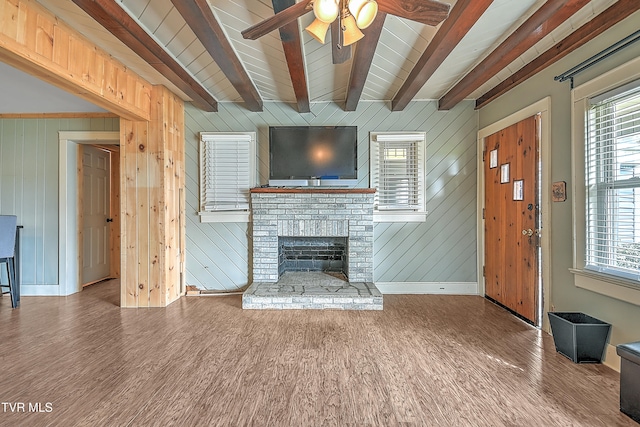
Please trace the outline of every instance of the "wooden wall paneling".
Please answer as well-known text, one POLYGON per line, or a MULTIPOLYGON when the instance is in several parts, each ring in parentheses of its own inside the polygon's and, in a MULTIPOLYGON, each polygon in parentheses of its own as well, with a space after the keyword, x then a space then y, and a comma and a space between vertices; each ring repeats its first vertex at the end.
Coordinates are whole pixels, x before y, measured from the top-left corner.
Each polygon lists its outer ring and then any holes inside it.
POLYGON ((0 0, 0 60, 87 100, 97 105, 131 120, 148 120, 149 116, 151 85, 103 51, 87 41, 82 35, 61 21, 35 1, 25 0, 0 0), (112 87, 113 79, 108 77, 115 74, 124 77, 125 86, 119 86, 115 92, 112 87))
POLYGON ((151 102, 151 120, 148 125, 148 136, 145 142, 140 144, 139 154, 144 160, 144 165, 138 169, 143 181, 138 189, 142 192, 142 200, 138 200, 145 233, 139 233, 140 257, 141 270, 147 277, 146 289, 147 293, 147 301, 140 300, 140 304, 152 307, 163 306, 163 297, 164 283, 162 271, 166 267, 163 249, 166 241, 164 226, 164 212, 165 195, 163 179, 164 154, 163 119, 163 111, 162 98, 158 87, 153 88, 151 102), (142 190, 143 186, 147 190, 142 190), (148 212, 146 216, 143 212, 148 212))
POLYGON ((176 290, 176 294, 183 295, 186 291, 186 149, 185 144, 186 130, 185 107, 184 102, 177 102, 178 115, 177 122, 178 123, 176 137, 176 143, 179 151, 180 179, 180 186, 179 197, 180 205, 179 209, 180 227, 179 243, 180 253, 180 289, 176 290))
POLYGON ((172 239, 169 259, 172 264, 167 271, 172 277, 167 288, 167 303, 174 301, 183 293, 184 263, 184 251, 185 231, 183 223, 184 211, 183 195, 185 184, 184 145, 184 102, 167 91, 170 100, 169 107, 170 126, 166 127, 170 144, 170 152, 172 156, 172 173, 167 174, 172 184, 167 186, 171 199, 171 213, 168 223, 171 228, 172 239))
POLYGON ((137 193, 136 188, 138 184, 137 169, 138 136, 136 123, 122 118, 120 122, 121 136, 121 163, 120 178, 122 199, 121 216, 121 236, 122 242, 121 247, 125 250, 121 255, 121 307, 136 307, 138 303, 139 288, 138 271, 138 246, 137 193))
POLYGON ((158 114, 157 129, 159 136, 158 140, 162 141, 162 151, 161 162, 158 166, 163 173, 161 181, 162 195, 163 202, 161 206, 163 230, 163 267, 160 272, 164 275, 163 280, 164 285, 162 298, 164 306, 176 300, 181 295, 181 274, 183 249, 181 246, 184 239, 181 223, 182 209, 181 198, 181 191, 184 187, 184 146, 183 139, 184 113, 184 106, 182 101, 165 88, 158 88, 158 99, 157 104, 162 114, 158 114))
POLYGON ((185 238, 181 219, 184 209, 180 197, 185 180, 184 169, 184 147, 182 126, 184 126, 184 103, 163 86, 155 86, 152 95, 152 120, 148 122, 129 122, 124 119, 122 140, 125 144, 121 175, 123 180, 122 236, 127 253, 122 254, 123 265, 121 276, 123 297, 121 303, 123 307, 162 307, 178 299, 181 293, 181 272, 185 238))
POLYGON ((164 172, 162 187, 164 192, 165 201, 164 206, 164 228, 165 240, 164 244, 165 256, 165 267, 162 272, 165 277, 165 287, 163 297, 165 301, 169 302, 179 281, 178 246, 179 223, 178 219, 179 202, 178 198, 179 192, 179 181, 176 175, 177 163, 177 149, 174 139, 175 116, 174 103, 170 93, 164 92, 162 97, 163 123, 162 129, 164 144, 164 156, 162 165, 164 172))
MULTIPOLYGON (((136 172, 137 182, 136 190, 137 194, 136 217, 138 225, 137 253, 138 259, 138 307, 149 307, 151 303, 151 282, 150 267, 153 250, 151 243, 152 233, 159 231, 156 224, 151 223, 151 218, 156 216, 151 212, 150 200, 153 182, 150 169, 155 165, 151 163, 149 152, 153 149, 153 135, 149 133, 150 123, 137 122, 140 133, 136 155, 137 159, 137 168, 136 172)), ((152 120, 153 124, 153 102, 152 105, 152 120)))

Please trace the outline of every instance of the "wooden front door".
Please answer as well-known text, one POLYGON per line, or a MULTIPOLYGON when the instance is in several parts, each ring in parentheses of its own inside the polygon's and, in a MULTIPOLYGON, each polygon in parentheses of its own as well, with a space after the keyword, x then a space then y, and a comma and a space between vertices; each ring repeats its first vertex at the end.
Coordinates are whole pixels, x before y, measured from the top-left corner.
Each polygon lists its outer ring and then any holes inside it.
POLYGON ((541 321, 538 317, 538 296, 539 292, 538 265, 539 232, 538 228, 539 208, 538 186, 539 166, 538 150, 539 144, 540 115, 535 115, 485 138, 484 166, 485 184, 485 208, 484 215, 485 237, 485 295, 536 325, 541 321))

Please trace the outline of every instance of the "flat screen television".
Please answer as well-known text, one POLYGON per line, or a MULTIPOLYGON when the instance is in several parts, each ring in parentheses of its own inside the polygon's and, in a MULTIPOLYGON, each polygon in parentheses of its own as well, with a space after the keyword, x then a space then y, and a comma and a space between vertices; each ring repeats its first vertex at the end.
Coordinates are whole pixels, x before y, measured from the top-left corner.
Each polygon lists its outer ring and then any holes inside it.
POLYGON ((330 186, 353 187, 357 184, 357 126, 271 126, 269 130, 269 145, 270 167, 269 186, 330 186))

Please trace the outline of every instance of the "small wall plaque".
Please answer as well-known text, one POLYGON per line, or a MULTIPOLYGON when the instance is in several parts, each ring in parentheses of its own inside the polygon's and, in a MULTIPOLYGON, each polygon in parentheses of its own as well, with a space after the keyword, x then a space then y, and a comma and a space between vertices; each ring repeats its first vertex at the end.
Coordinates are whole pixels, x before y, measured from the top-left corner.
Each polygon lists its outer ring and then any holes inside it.
POLYGON ((507 183, 510 181, 509 174, 509 163, 505 164, 502 164, 501 167, 500 183, 507 183))
POLYGON ((560 182, 554 182, 552 185, 552 200, 555 202, 562 202, 566 201, 566 182, 562 181, 558 181, 560 182))
POLYGON ((496 168, 498 165, 498 150, 496 149, 490 151, 490 169, 496 168))
POLYGON ((513 200, 516 201, 522 201, 523 199, 523 185, 524 181, 522 180, 514 180, 513 185, 513 200))

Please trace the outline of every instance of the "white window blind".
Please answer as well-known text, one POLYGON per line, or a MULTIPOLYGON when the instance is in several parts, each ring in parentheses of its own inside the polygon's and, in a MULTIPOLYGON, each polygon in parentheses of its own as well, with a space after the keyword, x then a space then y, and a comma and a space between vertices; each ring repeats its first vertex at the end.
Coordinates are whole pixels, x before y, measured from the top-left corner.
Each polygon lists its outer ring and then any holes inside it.
POLYGON ((421 212, 425 211, 425 160, 424 156, 425 134, 416 132, 406 133, 372 133, 370 146, 371 186, 377 189, 374 201, 374 209, 381 211, 410 211, 421 212))
POLYGON ((624 91, 616 90, 591 99, 591 108, 587 111, 585 182, 586 186, 586 268, 604 273, 640 280, 640 81, 631 88, 627 87, 624 91))
POLYGON ((236 211, 248 210, 250 205, 250 188, 255 185, 255 132, 219 133, 202 132, 200 142, 200 170, 201 212, 236 211))

